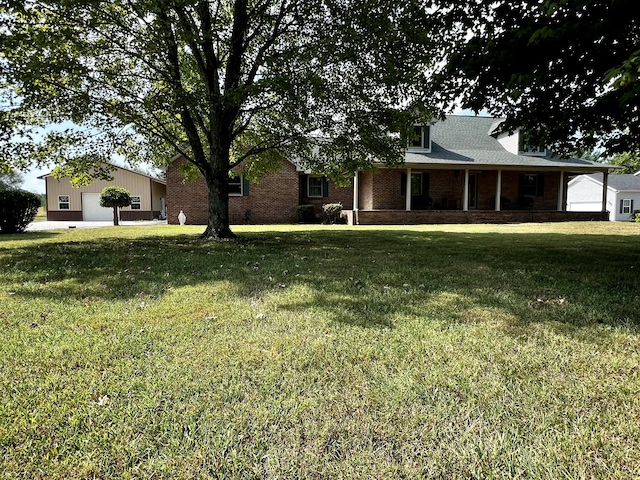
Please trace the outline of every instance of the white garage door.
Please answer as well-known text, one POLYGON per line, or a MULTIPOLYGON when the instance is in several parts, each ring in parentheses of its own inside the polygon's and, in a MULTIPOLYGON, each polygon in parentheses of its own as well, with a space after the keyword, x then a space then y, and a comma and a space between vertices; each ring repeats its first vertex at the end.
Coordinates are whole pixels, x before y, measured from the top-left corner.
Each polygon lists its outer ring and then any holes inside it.
POLYGON ((100 194, 96 193, 82 193, 82 203, 83 221, 113 221, 113 208, 100 207, 99 202, 100 194))
POLYGON ((581 211, 594 212, 598 212, 602 210, 602 202, 572 202, 567 204, 567 210, 572 211, 581 211))

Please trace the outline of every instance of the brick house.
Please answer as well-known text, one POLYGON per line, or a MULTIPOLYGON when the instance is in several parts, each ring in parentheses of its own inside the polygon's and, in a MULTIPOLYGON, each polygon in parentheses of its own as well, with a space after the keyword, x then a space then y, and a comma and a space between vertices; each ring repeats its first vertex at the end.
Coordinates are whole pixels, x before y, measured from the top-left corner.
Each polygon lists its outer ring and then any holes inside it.
MULTIPOLYGON (((353 193, 352 187, 337 187, 333 181, 318 175, 308 175, 294 164, 284 160, 278 173, 266 177, 259 183, 249 182, 243 175, 230 179, 229 212, 231 224, 253 223, 258 224, 279 224, 294 223, 298 222, 297 211, 298 205, 314 205, 316 216, 320 218, 323 204, 340 202, 347 209, 352 209, 353 193)), ((168 224, 178 224, 177 216, 181 210, 186 214, 188 224, 206 224, 208 214, 207 210, 208 192, 203 176, 195 181, 183 184, 183 176, 179 171, 180 167, 186 160, 182 157, 178 157, 167 167, 167 212, 168 224)))
MULTIPOLYGON (((559 159, 543 148, 532 148, 523 144, 520 132, 504 132, 500 130, 501 120, 491 117, 449 116, 443 121, 416 127, 416 137, 408 145, 404 165, 399 168, 386 168, 383 164, 372 171, 358 171, 348 187, 342 189, 326 178, 308 174, 291 162, 283 162, 282 170, 257 184, 251 183, 240 177, 232 181, 230 199, 230 223, 291 223, 297 221, 296 206, 313 203, 319 216, 322 204, 341 202, 349 224, 489 223, 578 220, 607 220, 606 201, 602 202, 600 208, 584 212, 568 212, 566 208, 568 180, 579 174, 600 172, 607 178, 610 166, 575 158, 559 159)), ((184 159, 178 158, 167 169, 168 223, 176 223, 179 210, 185 211, 188 223, 207 223, 207 190, 203 179, 184 185, 178 169, 184 159)))

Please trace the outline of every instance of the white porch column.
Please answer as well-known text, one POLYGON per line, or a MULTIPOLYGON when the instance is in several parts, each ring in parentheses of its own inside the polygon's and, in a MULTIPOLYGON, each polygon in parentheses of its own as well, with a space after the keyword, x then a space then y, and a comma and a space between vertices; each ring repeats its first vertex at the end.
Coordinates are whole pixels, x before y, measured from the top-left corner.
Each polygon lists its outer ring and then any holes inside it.
POLYGON ((405 187, 406 198, 405 205, 406 211, 410 211, 411 209, 411 199, 412 195, 411 188, 411 168, 407 168, 406 175, 406 189, 405 187))
POLYGON ((357 171, 354 176, 353 185, 353 210, 355 211, 359 210, 359 176, 357 171))
MULTIPOLYGON (((603 172, 603 180, 602 201, 602 212, 606 212, 607 210, 607 200, 608 178, 608 174, 609 174, 608 170, 603 172)), ((615 204, 613 208, 616 208, 615 204)))
POLYGON ((463 200, 463 211, 468 211, 469 197, 469 169, 465 169, 464 185, 463 200))
POLYGON ((564 205, 564 172, 560 170, 559 180, 558 195, 557 206, 557 210, 559 211, 563 211, 565 210, 564 205))
POLYGON ((501 203, 500 198, 501 200, 502 178, 502 170, 498 170, 497 175, 496 191, 495 198, 495 211, 500 211, 501 209, 501 203))

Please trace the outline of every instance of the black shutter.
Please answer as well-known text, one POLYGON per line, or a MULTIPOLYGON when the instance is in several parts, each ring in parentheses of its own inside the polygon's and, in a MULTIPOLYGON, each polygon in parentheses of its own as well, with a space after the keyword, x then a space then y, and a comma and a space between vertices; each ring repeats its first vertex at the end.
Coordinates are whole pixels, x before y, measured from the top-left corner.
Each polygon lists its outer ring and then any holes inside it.
POLYGON ((544 180, 545 176, 543 174, 539 174, 537 178, 536 192, 536 196, 540 197, 544 196, 544 180))
POLYGON ((249 194, 249 181, 243 174, 242 179, 242 192, 243 196, 248 196, 249 194))
POLYGON ((300 175, 299 178, 299 196, 300 200, 299 200, 302 204, 302 199, 307 197, 307 175, 300 175))
POLYGON ((623 201, 621 198, 620 203, 620 209, 619 213, 621 213, 622 215, 623 211, 623 201))
POLYGON ((401 174, 401 195, 406 195, 406 186, 407 174, 403 172, 401 174))
POLYGON ((430 145, 429 146, 430 138, 430 126, 424 126, 423 129, 424 133, 423 140, 424 140, 423 147, 428 149, 430 145))
POLYGON ((329 183, 327 178, 323 176, 322 181, 322 196, 325 197, 329 197, 329 183))
POLYGON ((635 200, 631 199, 630 209, 630 213, 634 214, 632 213, 634 212, 633 205, 633 201, 635 200))

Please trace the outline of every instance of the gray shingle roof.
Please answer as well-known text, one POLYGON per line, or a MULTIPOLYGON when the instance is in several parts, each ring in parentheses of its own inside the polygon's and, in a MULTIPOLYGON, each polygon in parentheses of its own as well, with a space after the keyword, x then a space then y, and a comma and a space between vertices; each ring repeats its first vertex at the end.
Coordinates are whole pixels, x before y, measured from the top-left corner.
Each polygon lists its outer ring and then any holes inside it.
MULTIPOLYGON (((608 176, 607 185, 612 188, 619 191, 640 191, 640 176, 632 174, 614 174, 608 176)), ((602 184, 603 180, 603 174, 601 173, 587 175, 602 184)))
POLYGON ((431 129, 432 148, 430 153, 412 152, 407 152, 405 156, 405 163, 410 164, 454 165, 463 166, 471 168, 492 166, 497 167, 540 167, 559 168, 581 171, 594 171, 606 169, 607 165, 576 158, 562 159, 551 156, 536 156, 518 155, 510 153, 498 142, 497 138, 490 135, 501 123, 501 119, 492 117, 459 116, 453 115, 447 117, 445 121, 436 123, 431 129))

